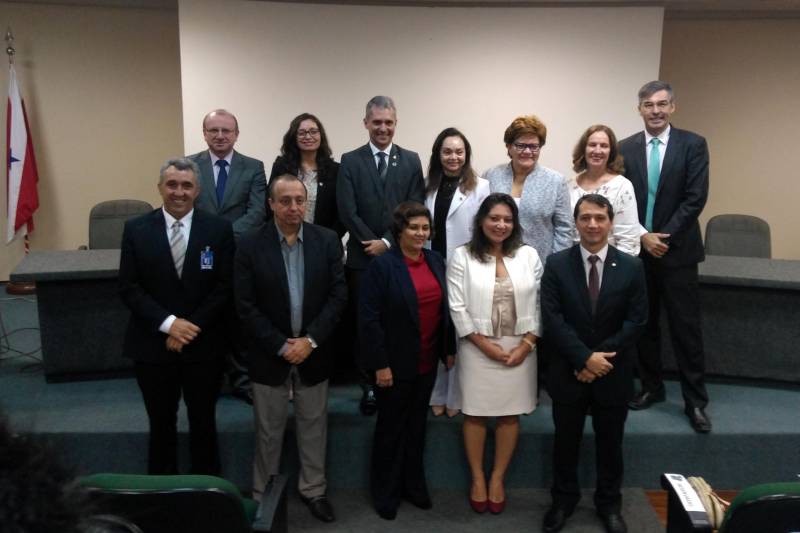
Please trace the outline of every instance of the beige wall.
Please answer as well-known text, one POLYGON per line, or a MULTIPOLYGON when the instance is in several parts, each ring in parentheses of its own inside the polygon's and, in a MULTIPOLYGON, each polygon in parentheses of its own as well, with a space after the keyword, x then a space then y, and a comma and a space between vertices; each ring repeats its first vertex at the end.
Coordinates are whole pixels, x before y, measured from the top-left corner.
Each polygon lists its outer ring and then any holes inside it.
MULTIPOLYGON (((74 249, 88 241, 88 212, 96 202, 118 198, 136 198, 158 204, 156 182, 160 165, 167 157, 181 154, 183 149, 177 11, 19 4, 0 2, 0 20, 3 28, 10 25, 15 35, 17 76, 25 99, 38 163, 40 207, 34 218, 36 227, 30 238, 32 250, 74 249)), ((0 280, 7 280, 9 273, 22 257, 21 238, 6 247, 4 237, 0 249, 0 280)), ((1 212, 0 235, 6 236, 6 177, 3 171, 0 192, 1 212)), ((0 71, 0 93, 5 94, 8 83, 8 70, 4 66, 0 71)), ((6 147, 5 130, 2 126, 0 145, 6 147)))
MULTIPOLYGON (((27 103, 39 166, 41 207, 36 215, 37 228, 30 240, 34 250, 73 249, 87 241, 88 211, 96 202, 111 198, 131 197, 159 203, 155 187, 157 169, 165 158, 183 152, 180 69, 177 11, 40 5, 0 2, 0 21, 11 26, 17 39, 17 72, 27 103)), ((800 64, 792 52, 800 49, 800 20, 665 20, 661 72, 678 90, 678 110, 673 118, 676 125, 700 132, 708 138, 712 156, 710 200, 701 221, 721 212, 750 213, 767 219, 772 227, 774 256, 800 260, 800 240, 793 235, 795 199, 800 191, 800 178, 796 163, 797 143, 790 127, 799 119, 795 103, 800 90, 800 64)), ((21 241, 8 246, 0 243, 0 280, 5 280, 22 256, 21 241)), ((5 185, 0 188, 0 235, 6 235, 5 185)), ((257 146, 267 160, 283 126, 266 142, 257 146)), ((7 70, 0 67, 0 92, 7 89, 7 70)), ((412 137, 401 124, 397 141, 412 137)), ((283 125, 292 112, 286 111, 274 121, 283 125)), ((635 116, 633 89, 623 88, 631 93, 630 113, 635 116)), ((0 128, 0 146, 5 146, 5 127, 0 128)), ((358 124, 348 126, 359 135, 358 124)), ((254 124, 242 133, 245 140, 254 124)), ((627 133, 622 125, 618 127, 620 135, 627 133)))
POLYGON ((641 123, 631 107, 630 89, 658 76, 663 8, 551 8, 503 6, 484 8, 354 5, 317 5, 304 3, 229 1, 222 13, 216 0, 180 0, 181 60, 185 146, 189 153, 205 148, 200 131, 201 118, 210 108, 227 107, 240 118, 240 150, 270 164, 279 152, 282 137, 292 118, 304 111, 316 114, 325 125, 335 156, 364 144, 368 138, 362 124, 365 103, 376 94, 392 95, 398 105, 397 143, 429 159, 434 138, 444 128, 455 125, 465 133, 473 147, 473 164, 478 171, 509 161, 501 137, 514 116, 537 113, 548 127, 547 144, 540 157, 543 164, 570 176, 572 147, 589 124, 603 122, 620 131, 631 130, 641 123), (209 83, 211 64, 224 64, 227 83, 218 85, 209 83))
POLYGON ((797 130, 799 117, 797 101, 800 96, 800 18, 781 20, 665 20, 662 53, 661 76, 674 84, 678 106, 673 121, 677 126, 696 131, 707 137, 711 156, 711 193, 701 220, 702 226, 713 215, 724 213, 740 213, 758 216, 768 221, 772 232, 773 257, 800 259, 800 239, 796 234, 795 216, 800 195, 800 173, 797 162, 800 151, 797 130))

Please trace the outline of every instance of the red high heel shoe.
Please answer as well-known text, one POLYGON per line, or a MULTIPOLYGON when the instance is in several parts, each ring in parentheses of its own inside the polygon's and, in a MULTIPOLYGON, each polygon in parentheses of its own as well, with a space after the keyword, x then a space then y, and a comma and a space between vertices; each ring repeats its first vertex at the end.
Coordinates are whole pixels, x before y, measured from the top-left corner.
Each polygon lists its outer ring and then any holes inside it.
POLYGON ((481 501, 474 500, 469 496, 469 501, 470 505, 474 512, 481 514, 485 513, 489 507, 490 503, 488 500, 489 499, 481 501))
POLYGON ((491 513, 496 515, 502 513, 504 509, 506 504, 506 500, 499 502, 494 502, 490 500, 487 500, 488 505, 488 509, 491 513))

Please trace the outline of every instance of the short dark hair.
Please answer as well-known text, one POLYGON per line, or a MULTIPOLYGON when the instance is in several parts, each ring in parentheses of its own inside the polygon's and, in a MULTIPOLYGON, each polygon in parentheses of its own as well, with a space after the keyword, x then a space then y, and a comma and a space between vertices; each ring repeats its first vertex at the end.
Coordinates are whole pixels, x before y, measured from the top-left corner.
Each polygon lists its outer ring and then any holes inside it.
POLYGON ((596 193, 592 193, 583 196, 577 200, 573 213, 573 218, 577 221, 579 214, 580 207, 583 203, 588 202, 600 207, 605 207, 609 218, 612 222, 614 218, 614 210, 612 204, 605 196, 596 193))
POLYGON ((610 151, 606 169, 611 172, 620 173, 624 171, 623 159, 618 150, 618 145, 616 137, 612 129, 606 125, 598 124, 589 127, 583 134, 576 145, 573 152, 573 170, 577 172, 581 172, 587 168, 585 153, 589 137, 593 134, 601 131, 607 134, 609 139, 610 151))
POLYGON ((510 235, 502 244, 502 252, 504 256, 513 256, 517 249, 523 245, 522 236, 522 231, 519 220, 519 212, 515 201, 510 195, 503 193, 491 193, 481 204, 474 218, 473 223, 472 237, 467 246, 470 253, 474 258, 481 262, 487 262, 491 245, 482 228, 483 222, 495 206, 501 204, 508 206, 512 214, 513 228, 510 235))
POLYGON ((669 95, 669 100, 674 102, 674 92, 672 87, 669 83, 659 80, 654 80, 643 85, 638 92, 638 100, 640 104, 644 99, 648 98, 658 91, 665 90, 669 95))
POLYGON ((308 192, 304 182, 295 175, 287 173, 276 176, 269 181, 268 188, 268 199, 274 199, 273 194, 274 184, 280 181, 291 182, 298 182, 302 184, 307 197, 308 192))
POLYGON ((425 216, 428 220, 431 227, 431 239, 433 235, 433 220, 430 211, 421 203, 414 201, 404 201, 397 206, 393 213, 392 222, 390 230, 395 242, 399 244, 399 239, 400 235, 409 225, 410 219, 421 216, 425 216))
POLYGON ((459 185, 460 189, 465 193, 474 189, 477 185, 477 174, 471 166, 471 146, 464 134, 454 127, 450 127, 443 130, 437 137, 434 142, 428 169, 428 179, 426 187, 426 193, 430 193, 437 190, 442 180, 443 172, 441 161, 441 149, 446 138, 451 137, 459 137, 463 141, 465 149, 465 161, 459 185))
POLYGON ((332 154, 324 127, 320 120, 314 115, 310 113, 302 113, 294 118, 290 123, 288 130, 283 136, 282 145, 280 150, 285 159, 287 167, 293 172, 299 172, 300 162, 300 150, 298 146, 297 134, 301 123, 306 120, 310 120, 316 123, 320 133, 320 145, 317 150, 315 158, 318 170, 323 169, 328 162, 332 159, 332 154))

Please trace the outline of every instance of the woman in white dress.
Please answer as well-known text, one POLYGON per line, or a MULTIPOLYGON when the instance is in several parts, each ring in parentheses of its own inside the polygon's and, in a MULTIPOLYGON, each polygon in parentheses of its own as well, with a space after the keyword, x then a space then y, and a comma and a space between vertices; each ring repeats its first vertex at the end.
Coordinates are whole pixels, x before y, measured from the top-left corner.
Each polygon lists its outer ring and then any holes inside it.
MULTIPOLYGON (((452 256, 455 249, 471 239, 473 219, 481 203, 490 193, 488 181, 477 176, 471 165, 471 146, 466 137, 457 129, 451 127, 443 130, 437 137, 433 145, 426 182, 426 196, 425 205, 433 215, 433 238, 427 245, 447 260, 452 256)), ((451 417, 457 415, 460 405, 457 383, 455 361, 449 360, 447 364, 439 363, 434 388, 429 402, 434 416, 440 416, 446 412, 451 417)))
POLYGON ((501 513, 505 506, 504 477, 517 443, 519 432, 519 415, 531 413, 536 405, 537 364, 536 343, 540 335, 539 289, 543 266, 536 249, 523 243, 517 205, 510 195, 494 192, 483 201, 476 215, 471 241, 456 250, 448 266, 447 278, 450 310, 459 340, 457 356, 465 450, 472 476, 469 503, 476 512, 501 513), (494 465, 488 483, 483 468, 487 418, 496 416, 494 465))
MULTIPOLYGON (((579 173, 568 183, 572 210, 580 198, 587 194, 599 194, 609 199, 614 211, 614 222, 609 238, 609 243, 618 249, 631 255, 638 256, 640 251, 640 237, 645 232, 639 223, 636 199, 632 184, 627 178, 620 174, 623 170, 623 157, 618 153, 617 140, 612 129, 604 125, 593 125, 585 131, 576 145, 573 154, 573 170, 579 173)), ((577 242, 579 238, 576 231, 573 239, 577 242)))

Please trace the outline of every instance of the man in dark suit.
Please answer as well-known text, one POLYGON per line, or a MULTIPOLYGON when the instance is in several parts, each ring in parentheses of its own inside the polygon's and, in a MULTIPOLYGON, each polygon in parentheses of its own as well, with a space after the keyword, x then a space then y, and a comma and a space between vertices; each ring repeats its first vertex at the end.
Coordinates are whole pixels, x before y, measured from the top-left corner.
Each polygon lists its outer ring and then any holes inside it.
MULTIPOLYGON (((350 152, 343 154, 337 181, 337 202, 340 219, 349 233, 346 264, 352 317, 356 316, 360 277, 371 259, 385 253, 393 244, 390 228, 393 210, 403 201, 412 200, 423 204, 425 196, 421 164, 418 154, 392 144, 397 123, 396 108, 392 99, 385 96, 375 96, 367 103, 364 126, 369 133, 369 143, 350 152)), ((372 385, 365 385, 360 407, 363 414, 372 415, 377 410, 372 385)))
POLYGON ((627 403, 633 393, 633 372, 635 361, 635 344, 647 321, 647 299, 645 277, 641 261, 608 245, 608 235, 613 223, 613 207, 602 195, 593 194, 582 197, 577 203, 574 212, 575 224, 580 237, 580 244, 549 256, 542 279, 541 300, 544 334, 552 349, 548 375, 548 390, 552 398, 555 429, 553 448, 554 480, 551 491, 553 502, 544 519, 543 530, 548 533, 560 531, 581 497, 577 469, 585 418, 590 408, 596 443, 597 484, 594 497, 597 512, 608 533, 624 533, 627 529, 620 512, 623 469, 622 443, 628 408, 627 403))
MULTIPOLYGON (((199 166, 201 192, 197 200, 197 207, 225 218, 231 222, 236 239, 251 229, 261 227, 265 219, 265 202, 266 180, 264 165, 262 161, 242 155, 233 149, 239 133, 237 117, 223 109, 217 109, 207 114, 203 121, 203 134, 209 149, 189 156, 199 166)), ((238 343, 240 336, 240 324, 232 308, 226 317, 230 348, 227 373, 233 395, 252 404, 252 395, 247 370, 246 357, 238 343)))
POLYGON ((704 260, 704 250, 698 219, 707 200, 709 183, 709 152, 704 138, 691 132, 672 127, 668 119, 675 110, 673 91, 670 84, 660 81, 646 83, 639 91, 639 112, 644 120, 645 130, 621 141, 619 148, 625 162, 626 175, 633 185, 638 207, 640 224, 644 227, 641 256, 646 270, 650 303, 649 324, 639 344, 638 373, 643 388, 630 403, 631 409, 641 410, 665 399, 660 337, 660 307, 664 302, 687 415, 695 432, 706 433, 711 430, 711 422, 704 410, 709 400, 704 381, 704 352, 702 336, 698 276, 698 263, 704 260))
POLYGON ((301 468, 298 484, 300 495, 315 517, 326 522, 334 521, 334 513, 326 494, 325 462, 327 437, 327 393, 333 355, 328 342, 346 305, 347 288, 343 273, 341 244, 336 233, 324 227, 303 222, 307 198, 306 186, 294 175, 281 175, 272 180, 269 203, 275 217, 263 227, 247 233, 240 239, 235 261, 235 291, 237 308, 247 332, 251 376, 253 387, 257 437, 254 470, 254 495, 260 497, 270 476, 279 473, 282 444, 288 413, 289 394, 292 389, 296 420, 296 432, 301 468))
POLYGON ((197 164, 187 158, 167 161, 161 172, 158 188, 163 200, 163 207, 126 222, 123 235, 119 275, 120 291, 123 301, 131 309, 131 318, 125 336, 124 355, 134 359, 137 382, 142 392, 150 424, 148 472, 152 474, 177 474, 177 438, 176 421, 179 400, 182 394, 188 412, 190 435, 191 472, 199 474, 219 474, 220 469, 215 420, 215 408, 220 385, 225 347, 223 315, 231 305, 234 238, 230 222, 193 207, 200 192, 197 164))

